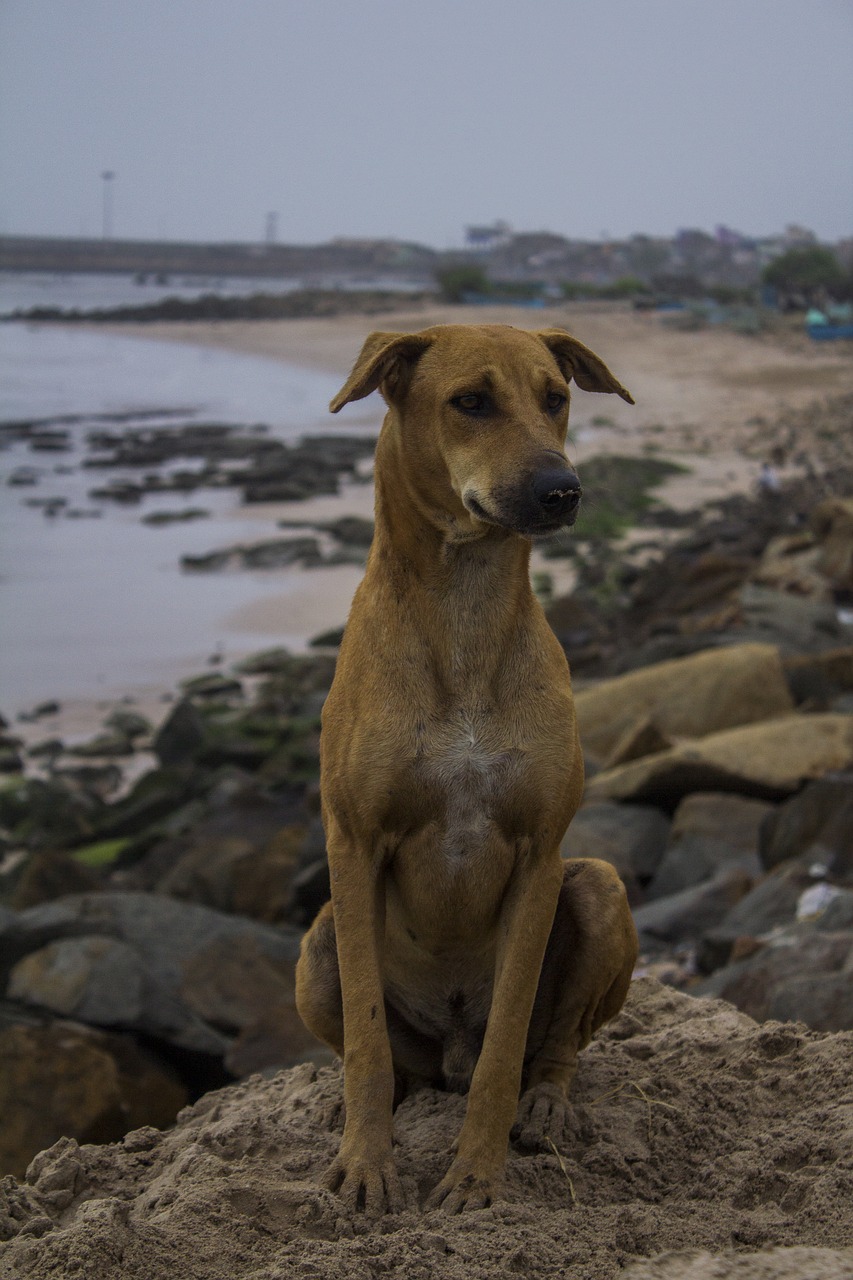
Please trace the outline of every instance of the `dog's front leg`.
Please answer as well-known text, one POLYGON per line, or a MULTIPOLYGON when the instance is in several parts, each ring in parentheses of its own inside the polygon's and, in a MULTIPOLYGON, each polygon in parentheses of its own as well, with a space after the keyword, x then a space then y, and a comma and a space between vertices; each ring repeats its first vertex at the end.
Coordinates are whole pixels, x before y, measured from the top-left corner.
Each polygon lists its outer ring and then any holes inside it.
POLYGON ((502 909, 494 991, 481 1053, 471 1083, 466 1114, 451 1167, 429 1198, 428 1205, 451 1213, 488 1206, 502 1185, 509 1135, 517 1110, 527 1033, 548 938, 556 911, 562 878, 562 863, 556 849, 546 856, 529 855, 520 866, 502 909))
POLYGON ((393 1067, 385 1015, 380 959, 384 933, 385 901, 381 872, 375 861, 336 832, 329 831, 328 847, 344 1021, 344 1089, 346 1120, 338 1156, 327 1173, 326 1182, 331 1190, 338 1192, 350 1209, 363 1209, 369 1216, 402 1208, 402 1196, 392 1152, 393 1067))

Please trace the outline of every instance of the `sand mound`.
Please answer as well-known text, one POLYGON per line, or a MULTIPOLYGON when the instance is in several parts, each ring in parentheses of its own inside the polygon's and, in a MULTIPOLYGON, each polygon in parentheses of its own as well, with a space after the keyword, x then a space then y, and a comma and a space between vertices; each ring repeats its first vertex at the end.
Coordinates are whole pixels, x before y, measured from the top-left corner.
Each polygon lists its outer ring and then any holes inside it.
POLYGON ((0 1275, 6 1280, 87 1277, 109 1280, 281 1280, 296 1276, 366 1280, 375 1276, 479 1278, 561 1276, 598 1280, 627 1273, 638 1280, 732 1276, 742 1280, 853 1276, 853 1033, 819 1034, 796 1024, 757 1024, 724 1002, 692 999, 647 979, 636 982, 624 1012, 583 1055, 576 1087, 573 1126, 558 1150, 509 1152, 506 1199, 485 1211, 452 1218, 422 1211, 423 1197, 444 1172, 465 1100, 428 1090, 405 1101, 396 1115, 398 1160, 410 1208, 372 1225, 345 1215, 338 1200, 315 1184, 338 1144, 341 1095, 340 1071, 305 1066, 210 1094, 182 1114, 174 1131, 137 1130, 118 1145, 79 1147, 67 1138, 34 1160, 26 1185, 7 1178, 0 1188, 0 1235, 15 1237, 0 1250, 0 1275))

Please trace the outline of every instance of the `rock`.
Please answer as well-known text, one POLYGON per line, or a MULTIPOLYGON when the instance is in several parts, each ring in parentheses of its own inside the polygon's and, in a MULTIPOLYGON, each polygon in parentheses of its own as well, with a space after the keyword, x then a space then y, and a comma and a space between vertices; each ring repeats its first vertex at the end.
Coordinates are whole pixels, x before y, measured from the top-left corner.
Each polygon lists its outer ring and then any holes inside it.
POLYGON ((189 572, 211 572, 220 570, 229 565, 232 559, 232 550, 219 550, 195 555, 186 554, 181 556, 180 563, 182 569, 189 572))
POLYGON ((287 674, 292 671, 298 660, 288 649, 279 646, 254 654, 240 662, 236 668, 241 674, 252 675, 287 674))
POLYGON ((340 648, 343 639, 344 627, 340 626, 317 634, 308 641, 311 648, 340 648))
POLYGON ((765 946, 746 959, 720 969, 694 989, 696 994, 720 996, 757 1020, 804 1021, 816 1031, 833 1031, 853 1029, 853 982, 850 977, 853 966, 853 935, 850 931, 832 932, 813 929, 810 925, 800 924, 774 935, 765 946))
POLYGON ((689 795, 682 800, 674 814, 667 847, 647 891, 649 899, 670 894, 710 878, 723 867, 738 867, 754 878, 761 874, 762 866, 757 853, 759 828, 764 818, 774 810, 767 803, 734 794, 708 792, 689 795))
POLYGON ((34 722, 41 718, 54 716, 60 713, 62 706, 58 701, 52 700, 48 700, 39 704, 29 712, 19 714, 18 718, 20 722, 30 723, 34 722))
POLYGON ((320 557, 319 543, 314 537, 288 539, 274 539, 236 549, 243 567, 251 569, 260 569, 286 567, 304 560, 317 561, 320 557))
POLYGON ((695 791, 727 791, 773 801, 784 799, 813 779, 833 771, 849 770, 853 765, 853 717, 833 712, 811 715, 793 715, 712 734, 703 739, 598 774, 589 780, 585 793, 590 801, 607 799, 658 804, 664 808, 674 808, 683 796, 695 791))
MULTIPOLYGON (((293 893, 292 885, 294 868, 304 840, 304 827, 294 826, 262 832, 258 830, 257 814, 254 821, 243 834, 212 834, 212 821, 194 826, 185 838, 170 842, 173 849, 187 843, 190 847, 174 858, 173 865, 153 886, 158 893, 195 902, 269 923, 286 919, 291 906, 293 893)), ((158 856, 155 848, 148 859, 158 856)))
POLYGON ((820 601, 831 602, 831 593, 827 579, 818 571, 817 564, 821 551, 807 532, 777 536, 769 541, 759 563, 750 576, 750 582, 789 594, 808 596, 820 601))
POLYGON ((799 655, 787 658, 784 663, 785 673, 792 692, 798 704, 808 703, 810 710, 828 710, 835 698, 853 691, 853 647, 849 646, 829 650, 819 654, 799 655))
MULTIPOLYGON (((173 1071, 127 1037, 109 1034, 68 1021, 45 1022, 5 1019, 0 1024, 0 1174, 11 1173, 21 1179, 34 1156, 63 1137, 84 1142, 110 1142, 143 1125, 167 1127, 188 1100, 187 1092, 173 1071)), ((73 1199, 73 1188, 67 1189, 65 1203, 73 1199)), ((55 1199, 57 1209, 63 1202, 55 1199)))
POLYGON ((574 695, 583 748, 599 759, 607 758, 624 735, 650 716, 662 735, 700 738, 714 732, 784 714, 794 709, 777 649, 763 645, 740 645, 725 649, 711 650, 644 668, 582 690, 574 695))
POLYGON ((115 731, 132 741, 151 732, 152 728, 151 722, 144 716, 137 712, 125 707, 116 707, 110 713, 105 722, 106 727, 115 731))
POLYGON ((646 717, 637 722, 622 735, 608 757, 602 764, 605 769, 666 750, 675 744, 665 735, 652 717, 646 717))
POLYGON ((224 1055, 224 1065, 234 1075, 247 1075, 274 1065, 290 1065, 321 1049, 316 1040, 305 1027, 296 1011, 293 967, 275 963, 255 939, 235 948, 230 938, 212 942, 185 965, 181 993, 188 1006, 209 1025, 231 1029, 237 1034, 224 1055))
POLYGON ((6 739, 0 743, 0 774, 14 774, 23 772, 24 762, 19 749, 19 745, 15 740, 6 739))
POLYGON ((127 795, 110 805, 103 807, 91 835, 101 840, 126 836, 140 837, 147 828, 160 821, 173 820, 183 806, 192 800, 203 780, 194 777, 187 771, 177 766, 151 770, 140 778, 127 795))
POLYGON ((338 541, 353 546, 364 548, 369 547, 373 541, 374 531, 374 524, 372 520, 357 516, 351 515, 342 517, 322 527, 338 541))
POLYGON ((204 508, 185 508, 178 510, 153 512, 142 517, 142 523, 153 527, 157 527, 178 522, 186 522, 209 517, 210 511, 204 508))
POLYGON ((744 627, 757 640, 765 640, 776 645, 784 655, 817 653, 843 644, 850 634, 838 620, 836 608, 831 601, 799 596, 752 583, 745 583, 739 594, 739 605, 744 627))
POLYGON ((132 755, 135 750, 131 741, 124 733, 113 731, 99 734, 86 742, 66 747, 68 754, 85 758, 112 757, 119 757, 132 755))
MULTIPOLYGON (((23 912, 0 932, 0 948, 13 945, 22 958, 11 969, 8 993, 28 1004, 88 1022, 143 1033, 177 1047, 219 1057, 225 1056, 243 1031, 251 1034, 268 1013, 270 983, 277 983, 279 1007, 292 1002, 293 969, 298 952, 299 935, 294 930, 278 929, 152 894, 106 893, 71 896, 23 912), (198 994, 200 981, 209 993, 218 965, 227 984, 232 1014, 242 999, 241 1015, 226 1016, 221 1009, 208 1019, 212 1005, 198 994), (258 971, 268 974, 265 992, 256 983, 258 971)), ((280 1064, 280 1045, 270 1046, 265 1065, 280 1064)), ((262 1047, 256 1045, 255 1063, 263 1056, 262 1047)), ((289 1060, 299 1057, 299 1046, 289 1060)))
POLYGON ((798 793, 767 815, 760 828, 759 854, 763 864, 767 869, 810 852, 815 861, 822 862, 833 877, 845 883, 853 884, 853 771, 825 776, 809 783, 798 793))
POLYGON ((826 906, 824 911, 815 923, 817 929, 837 930, 847 929, 853 931, 853 891, 840 889, 834 897, 826 906))
POLYGON ((79 863, 70 854, 54 851, 42 851, 33 853, 23 860, 9 884, 2 884, 3 896, 16 910, 20 911, 64 895, 89 891, 99 887, 98 877, 93 871, 79 863))
POLYGON ((191 760, 204 741, 206 730, 206 723, 201 713, 191 700, 185 696, 176 704, 155 735, 153 742, 153 749, 163 767, 171 767, 191 760))
POLYGON ((291 883, 292 900, 290 914, 295 923, 307 926, 312 922, 320 909, 331 896, 330 873, 327 859, 323 856, 311 862, 295 875, 291 883))
POLYGON ((282 649, 273 649, 257 655, 241 664, 239 670, 248 674, 265 674, 270 677, 257 692, 256 709, 275 715, 304 714, 304 699, 310 695, 327 692, 334 676, 336 660, 333 655, 293 655, 282 649))
POLYGON ((745 938, 762 938, 775 928, 792 924, 795 919, 802 894, 816 883, 807 861, 800 860, 784 865, 755 885, 714 925, 702 930, 702 938, 698 951, 698 964, 701 971, 707 973, 727 962, 738 942, 745 938))
POLYGON ((243 687, 239 679, 216 672, 212 672, 192 677, 181 682, 181 686, 185 697, 205 700, 210 699, 229 699, 233 697, 240 698, 243 693, 243 687))
POLYGON ((104 808, 103 803, 94 795, 69 785, 66 781, 55 777, 47 779, 22 777, 5 782, 0 789, 0 828, 4 828, 14 843, 33 849, 48 849, 69 845, 93 835, 104 808))
POLYGON ((825 500, 816 507, 811 516, 811 526, 821 545, 821 552, 817 565, 818 571, 827 578, 834 590, 843 591, 853 590, 853 499, 836 496, 825 500))
POLYGON ((600 858, 614 865, 625 883, 632 903, 641 900, 640 886, 646 883, 653 873, 663 853, 669 829, 669 820, 661 811, 650 806, 624 805, 606 802, 584 804, 575 816, 561 844, 561 856, 565 858, 584 857, 600 858))
MULTIPOLYGON (((143 991, 145 976, 142 958, 135 949, 115 939, 101 936, 83 936, 56 940, 24 957, 11 971, 7 987, 7 997, 50 1010, 56 1014, 104 1026, 140 1026, 143 1015, 143 991)), ((150 1031, 150 1024, 141 1028, 150 1031)))
POLYGON ((54 780, 66 782, 74 790, 85 795, 93 796, 101 800, 107 800, 120 786, 123 780, 121 767, 113 763, 100 762, 95 764, 67 765, 53 768, 53 775, 54 780))
POLYGON ((27 755, 32 759, 45 759, 51 763, 60 756, 64 749, 64 743, 60 738, 52 737, 27 746, 27 755))
POLYGON ((751 888, 751 880, 744 872, 736 870, 722 870, 712 879, 633 909, 634 920, 642 942, 644 938, 673 943, 695 938, 705 929, 720 923, 733 907, 751 888))

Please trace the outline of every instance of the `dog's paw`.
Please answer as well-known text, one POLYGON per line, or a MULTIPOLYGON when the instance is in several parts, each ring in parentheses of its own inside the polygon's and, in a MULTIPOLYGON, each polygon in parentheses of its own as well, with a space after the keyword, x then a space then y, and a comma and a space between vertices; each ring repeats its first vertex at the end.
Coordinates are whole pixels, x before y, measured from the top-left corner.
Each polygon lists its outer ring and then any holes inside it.
POLYGON ((465 1162, 457 1158, 451 1166, 448 1172, 429 1197, 426 1203, 427 1209, 440 1211, 447 1214, 454 1214, 489 1207, 498 1196, 502 1185, 500 1176, 479 1174, 465 1162))
POLYGON ((565 1090, 559 1086, 545 1081, 533 1086, 524 1093, 519 1103, 516 1121, 511 1132, 511 1140, 522 1147, 534 1150, 548 1150, 565 1136, 570 1116, 570 1107, 565 1090))
POLYGON ((376 1159, 370 1156, 339 1155, 329 1168, 324 1179, 324 1185, 339 1196, 347 1209, 353 1212, 363 1212, 367 1217, 375 1218, 387 1213, 399 1213, 404 1206, 404 1199, 394 1159, 389 1153, 384 1159, 376 1159))

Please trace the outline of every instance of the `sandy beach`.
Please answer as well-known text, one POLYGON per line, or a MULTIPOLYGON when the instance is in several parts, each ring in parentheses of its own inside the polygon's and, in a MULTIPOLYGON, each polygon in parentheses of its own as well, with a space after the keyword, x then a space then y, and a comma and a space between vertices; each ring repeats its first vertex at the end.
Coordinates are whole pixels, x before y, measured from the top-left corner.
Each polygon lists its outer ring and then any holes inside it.
POLYGON ((635 397, 636 407, 577 394, 573 404, 573 428, 595 416, 608 416, 618 429, 641 439, 649 433, 656 443, 700 452, 706 447, 724 451, 740 448, 751 436, 748 420, 807 404, 818 396, 853 389, 853 362, 848 344, 814 344, 798 327, 780 326, 780 330, 747 337, 719 327, 684 333, 664 324, 656 313, 638 312, 615 304, 577 303, 531 311, 519 307, 433 305, 388 315, 355 315, 301 320, 124 324, 111 327, 113 332, 136 337, 182 342, 281 360, 346 376, 366 335, 376 329, 409 330, 450 323, 497 323, 532 329, 554 327, 567 328, 611 364, 635 397))
MULTIPOLYGON (((783 412, 801 410, 824 396, 853 391, 853 364, 849 344, 815 344, 797 327, 780 322, 778 329, 749 337, 718 327, 685 333, 662 323, 660 316, 612 304, 581 303, 528 311, 517 307, 432 305, 394 314, 276 321, 124 324, 111 330, 128 336, 181 342, 270 358, 346 376, 367 334, 375 329, 407 330, 448 323, 496 323, 528 328, 566 327, 606 360, 632 392, 637 405, 575 392, 572 408, 573 460, 580 466, 590 453, 653 450, 676 458, 691 468, 691 475, 673 478, 658 496, 669 504, 685 510, 737 489, 750 489, 775 443, 768 430, 783 412)), ((382 405, 375 396, 376 426, 381 422, 382 405)), ((346 413, 337 420, 337 427, 346 426, 346 413)))

